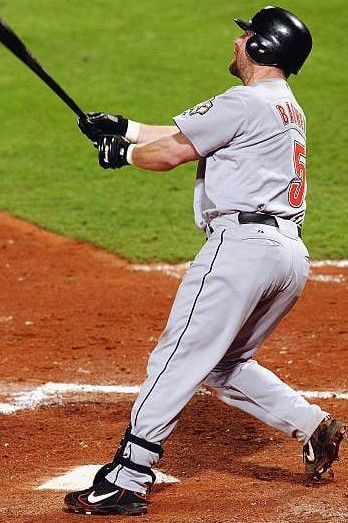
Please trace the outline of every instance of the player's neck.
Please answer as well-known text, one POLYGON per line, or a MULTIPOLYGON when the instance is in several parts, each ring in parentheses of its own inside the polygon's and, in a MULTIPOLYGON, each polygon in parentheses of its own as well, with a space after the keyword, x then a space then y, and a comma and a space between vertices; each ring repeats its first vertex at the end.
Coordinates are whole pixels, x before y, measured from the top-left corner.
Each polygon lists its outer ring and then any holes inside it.
POLYGON ((245 86, 246 85, 250 85, 264 81, 274 79, 281 79, 286 80, 286 76, 284 72, 280 69, 274 67, 262 66, 254 66, 246 73, 244 78, 241 78, 245 86))

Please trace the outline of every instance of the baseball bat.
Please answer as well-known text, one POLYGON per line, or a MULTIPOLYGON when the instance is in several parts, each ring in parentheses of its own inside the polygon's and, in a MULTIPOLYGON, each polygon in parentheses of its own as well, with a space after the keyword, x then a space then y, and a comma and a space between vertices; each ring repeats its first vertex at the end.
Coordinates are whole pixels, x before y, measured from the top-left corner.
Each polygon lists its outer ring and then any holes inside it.
POLYGON ((87 117, 85 113, 65 91, 43 68, 36 59, 30 52, 21 40, 8 25, 5 20, 0 18, 0 40, 3 44, 6 47, 21 61, 26 65, 57 94, 60 99, 78 116, 82 119, 86 119, 87 117))

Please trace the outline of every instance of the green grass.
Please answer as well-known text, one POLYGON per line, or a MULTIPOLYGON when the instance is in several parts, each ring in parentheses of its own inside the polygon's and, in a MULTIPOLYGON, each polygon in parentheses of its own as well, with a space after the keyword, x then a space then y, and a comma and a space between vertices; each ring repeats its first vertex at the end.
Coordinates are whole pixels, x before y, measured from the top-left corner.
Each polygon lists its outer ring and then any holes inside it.
MULTIPOLYGON (((0 2, 0 13, 20 35, 46 68, 86 110, 101 110, 119 113, 146 123, 169 124, 172 116, 238 82, 226 72, 232 48, 232 41, 239 33, 230 20, 235 16, 247 17, 265 4, 260 2, 190 1, 129 0, 126 5, 119 0, 62 0, 58 2, 13 0, 0 2)), ((0 114, 1 120, 0 208, 54 231, 93 243, 133 260, 186 260, 192 257, 204 240, 192 222, 192 193, 195 171, 194 164, 183 166, 169 173, 148 173, 130 167, 111 173, 102 171, 97 165, 96 152, 76 129, 74 117, 53 93, 5 49, 0 47, 0 114)), ((315 47, 307 65, 298 77, 291 80, 295 94, 306 110, 309 126, 309 205, 305 228, 305 237, 314 258, 347 258, 347 189, 345 136, 347 124, 344 108, 346 104, 346 31, 347 7, 344 1, 294 1, 278 4, 296 12, 307 21, 313 32, 315 47)))

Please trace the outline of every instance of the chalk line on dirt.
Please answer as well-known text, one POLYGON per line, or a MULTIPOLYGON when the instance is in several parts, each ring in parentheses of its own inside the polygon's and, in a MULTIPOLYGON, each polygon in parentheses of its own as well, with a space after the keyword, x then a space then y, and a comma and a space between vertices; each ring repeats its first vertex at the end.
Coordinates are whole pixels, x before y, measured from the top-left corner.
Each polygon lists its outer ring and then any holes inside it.
POLYGON ((348 260, 341 259, 343 260, 314 260, 311 264, 312 267, 328 267, 347 268, 348 266, 348 260))
MULTIPOLYGON (((42 405, 61 403, 63 394, 87 394, 91 393, 98 394, 137 394, 139 391, 139 386, 111 385, 95 385, 70 383, 54 383, 50 382, 29 390, 20 390, 9 392, 9 396, 14 399, 8 403, 0 403, 0 413, 7 414, 11 414, 21 410, 30 409, 34 409, 42 405)), ((6 384, 0 383, 0 394, 6 394, 6 384)))
MULTIPOLYGON (((89 488, 92 484, 95 475, 102 465, 85 465, 74 468, 66 473, 53 478, 37 486, 34 490, 62 490, 66 491, 75 490, 83 490, 89 488)), ((180 483, 179 479, 173 476, 164 473, 159 470, 153 469, 156 476, 156 484, 164 483, 169 484, 180 483)))
MULTIPOLYGON (((159 272, 180 280, 189 267, 191 262, 183 262, 185 263, 173 264, 160 263, 150 264, 134 264, 130 266, 131 270, 146 272, 159 272)), ((317 281, 325 283, 342 283, 346 281, 345 275, 341 274, 332 275, 328 274, 315 274, 311 271, 308 279, 311 281, 317 281)), ((311 268, 333 267, 334 268, 348 268, 348 260, 317 260, 311 262, 311 268)))
MULTIPOLYGON (((64 395, 75 396, 74 401, 79 401, 79 395, 93 394, 128 395, 136 395, 140 389, 140 385, 97 385, 70 383, 54 383, 50 382, 34 388, 28 388, 28 385, 21 384, 20 388, 14 389, 14 384, 10 383, 0 382, 0 395, 8 401, 0 402, 0 414, 9 415, 24 410, 33 410, 41 406, 48 406, 64 404, 64 395)), ((300 390, 300 394, 307 398, 326 399, 337 399, 348 400, 348 391, 306 391, 300 390)), ((200 394, 209 395, 212 393, 203 387, 197 392, 200 394)))
POLYGON ((346 279, 342 274, 335 275, 321 274, 310 274, 309 278, 309 281, 315 281, 325 283, 343 283, 347 280, 346 279))

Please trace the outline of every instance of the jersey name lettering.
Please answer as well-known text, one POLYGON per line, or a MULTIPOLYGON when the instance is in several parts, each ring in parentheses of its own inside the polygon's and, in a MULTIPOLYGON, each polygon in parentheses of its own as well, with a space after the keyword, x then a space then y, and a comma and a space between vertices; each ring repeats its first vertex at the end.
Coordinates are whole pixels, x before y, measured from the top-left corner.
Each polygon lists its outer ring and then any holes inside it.
POLYGON ((276 108, 281 118, 284 125, 285 126, 292 124, 297 125, 305 134, 306 130, 306 121, 304 116, 302 112, 290 102, 284 102, 284 103, 276 105, 276 108))

